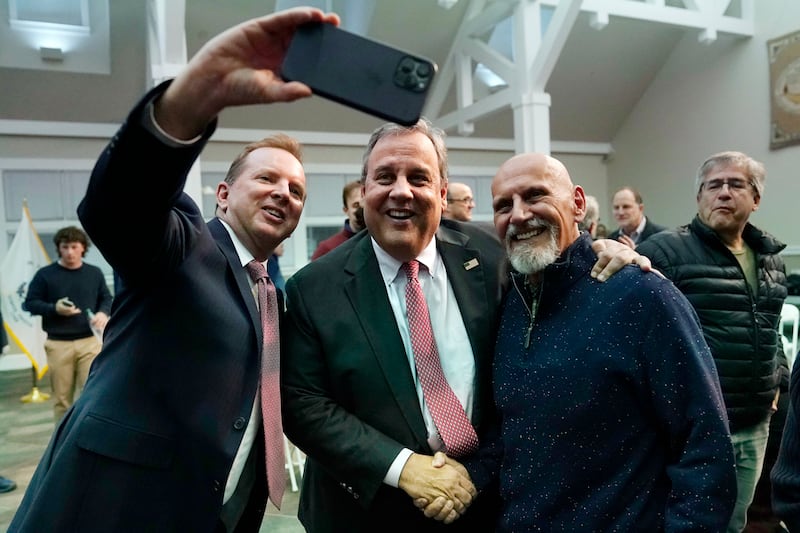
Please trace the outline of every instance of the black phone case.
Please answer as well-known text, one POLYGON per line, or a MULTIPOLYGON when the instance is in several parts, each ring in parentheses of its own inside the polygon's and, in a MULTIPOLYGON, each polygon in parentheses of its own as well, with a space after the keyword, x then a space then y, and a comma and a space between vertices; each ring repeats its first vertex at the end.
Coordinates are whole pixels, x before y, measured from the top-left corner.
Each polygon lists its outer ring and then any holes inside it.
POLYGON ((389 121, 408 126, 417 123, 437 68, 432 61, 357 35, 324 23, 311 23, 298 27, 282 64, 281 75, 286 81, 299 81, 308 85, 316 94, 389 121))

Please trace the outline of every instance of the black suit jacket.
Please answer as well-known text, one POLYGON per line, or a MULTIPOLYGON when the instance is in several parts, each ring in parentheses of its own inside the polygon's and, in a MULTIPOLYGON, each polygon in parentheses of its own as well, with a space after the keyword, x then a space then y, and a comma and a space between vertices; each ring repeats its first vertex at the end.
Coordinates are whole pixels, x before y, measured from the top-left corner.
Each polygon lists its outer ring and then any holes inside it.
MULTIPOLYGON (((432 454, 409 364, 368 233, 363 231, 332 252, 303 268, 286 283, 288 309, 282 333, 282 391, 285 432, 309 457, 304 476, 299 511, 300 519, 309 532, 408 531, 491 531, 493 523, 492 494, 482 495, 465 516, 449 527, 424 517, 404 492, 381 482, 402 447, 424 454, 432 454)), ((475 403, 473 407, 473 421, 479 432, 492 415, 490 375, 501 286, 502 250, 497 240, 479 228, 452 221, 443 221, 437 235, 437 246, 443 260, 471 342, 476 361, 475 403), (474 269, 464 267, 475 258, 479 263, 474 269)))
MULTIPOLYGON (((641 235, 638 240, 637 245, 641 243, 651 236, 657 233, 664 231, 668 229, 666 226, 659 225, 651 222, 650 218, 646 218, 644 227, 641 235)), ((617 240, 621 234, 621 230, 619 228, 613 232, 606 238, 613 240, 617 240)))
MULTIPOLYGON (((205 142, 183 148, 168 148, 140 125, 143 108, 141 101, 98 160, 78 214, 90 237, 124 281, 125 289, 117 296, 105 334, 103 350, 95 360, 82 395, 57 428, 9 530, 33 532, 213 532, 217 524, 226 480, 256 397, 261 341, 260 319, 249 285, 228 233, 216 218, 206 225, 196 205, 181 192, 187 174, 205 142)), ((258 531, 266 502, 263 459, 263 437, 258 443, 258 481, 238 531, 258 531)))

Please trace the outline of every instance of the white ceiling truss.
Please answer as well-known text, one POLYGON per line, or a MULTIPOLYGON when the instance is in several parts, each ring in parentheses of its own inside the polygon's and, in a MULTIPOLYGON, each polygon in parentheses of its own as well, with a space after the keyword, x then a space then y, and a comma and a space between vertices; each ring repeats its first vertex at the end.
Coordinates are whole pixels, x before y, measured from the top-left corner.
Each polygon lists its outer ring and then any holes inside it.
MULTIPOLYGON (((513 113, 515 151, 551 153, 550 115, 551 97, 545 89, 571 31, 581 13, 589 14, 590 26, 600 32, 618 17, 674 26, 697 32, 699 42, 713 44, 719 32, 749 38, 754 32, 754 0, 470 0, 449 54, 435 80, 425 112, 438 126, 465 136, 472 135, 476 121, 500 110, 511 109, 513 113), (512 32, 511 44, 506 52, 500 52, 488 42, 493 31, 499 24, 506 24, 498 31, 512 32), (490 89, 475 76, 476 65, 483 65, 505 82, 490 89), (456 104, 454 110, 442 110, 454 90, 456 104)), ((185 0, 148 0, 148 46, 151 81, 155 83, 175 76, 186 63, 185 0)))
POLYGON ((149 0, 147 13, 148 21, 147 25, 148 59, 150 70, 149 74, 151 85, 155 85, 164 80, 175 77, 180 72, 187 61, 187 54, 185 20, 185 0, 149 0))
POLYGON ((509 106, 514 112, 514 137, 517 152, 535 151, 549 153, 551 147, 549 118, 550 96, 544 89, 580 11, 590 14, 590 25, 600 31, 609 24, 612 17, 622 17, 675 26, 698 31, 698 40, 709 45, 715 41, 719 32, 745 37, 753 36, 754 29, 754 0, 471 0, 450 52, 437 77, 429 98, 426 113, 438 126, 448 130, 456 128, 460 135, 470 135, 474 130, 474 121, 509 106), (486 38, 496 26, 513 15, 513 60, 487 45, 486 38), (478 87, 474 73, 476 64, 484 65, 505 81, 505 85, 488 92, 484 86, 478 87), (454 85, 458 109, 443 114, 441 110, 454 85), (548 15, 553 13, 543 35, 541 30, 543 14, 548 15))

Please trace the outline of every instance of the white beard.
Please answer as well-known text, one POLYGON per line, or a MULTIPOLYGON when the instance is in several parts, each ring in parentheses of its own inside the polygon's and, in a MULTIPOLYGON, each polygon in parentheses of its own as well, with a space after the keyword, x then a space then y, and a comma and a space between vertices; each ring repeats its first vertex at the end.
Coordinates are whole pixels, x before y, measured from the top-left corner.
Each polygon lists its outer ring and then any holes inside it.
POLYGON ((552 224, 536 219, 530 219, 524 226, 520 227, 510 224, 507 230, 505 242, 509 260, 513 268, 522 274, 528 275, 537 273, 556 261, 560 253, 557 241, 558 227, 552 224), (541 228, 542 226, 549 235, 549 240, 543 244, 535 245, 527 241, 517 242, 512 251, 511 245, 512 238, 519 233, 524 233, 532 229, 541 228))

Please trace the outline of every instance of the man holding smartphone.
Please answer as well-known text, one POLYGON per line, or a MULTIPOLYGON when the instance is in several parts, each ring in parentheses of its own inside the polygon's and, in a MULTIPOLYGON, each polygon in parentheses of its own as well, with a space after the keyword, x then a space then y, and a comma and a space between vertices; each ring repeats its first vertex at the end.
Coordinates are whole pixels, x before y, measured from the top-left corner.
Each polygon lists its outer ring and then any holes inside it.
POLYGON ((135 107, 101 155, 78 210, 81 222, 124 284, 85 390, 58 428, 35 473, 8 531, 16 533, 184 531, 203 533, 260 531, 268 497, 279 507, 283 488, 271 474, 287 475, 282 461, 266 463, 283 453, 277 380, 262 380, 262 360, 272 363, 263 373, 277 374, 277 351, 274 344, 278 318, 269 310, 280 309, 280 294, 270 291, 271 281, 259 271, 275 248, 296 228, 305 200, 305 177, 296 140, 279 134, 245 147, 217 188, 217 216, 207 223, 197 205, 182 191, 187 175, 215 129, 217 115, 228 106, 289 101, 312 95, 303 83, 286 83, 276 74, 297 25, 315 21, 338 24, 338 16, 310 8, 297 8, 241 23, 210 40, 175 79, 151 90, 135 107), (146 204, 146 217, 130 218, 146 204), (275 447, 265 433, 280 440, 275 447))
POLYGON ((102 272, 98 267, 84 263, 83 259, 89 246, 89 239, 84 231, 74 226, 59 229, 53 239, 59 260, 38 270, 30 284, 22 307, 32 314, 42 316, 42 326, 47 335, 45 346, 54 397, 54 417, 57 424, 72 404, 75 393, 83 390, 92 363, 102 347, 101 340, 94 334, 94 330, 102 331, 109 318, 112 300, 102 272))

